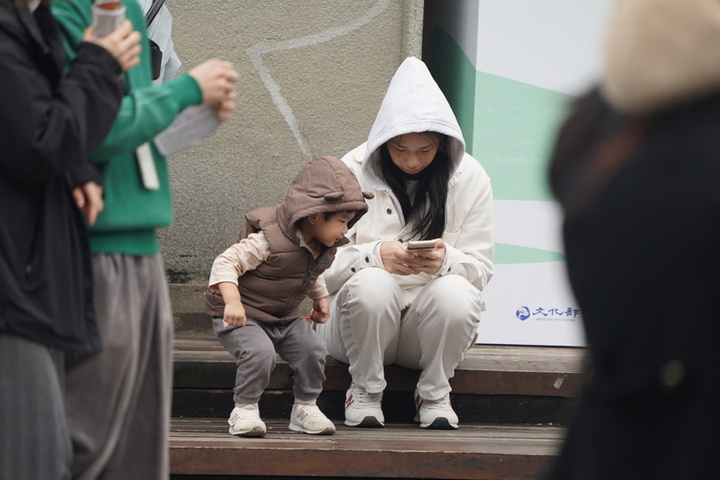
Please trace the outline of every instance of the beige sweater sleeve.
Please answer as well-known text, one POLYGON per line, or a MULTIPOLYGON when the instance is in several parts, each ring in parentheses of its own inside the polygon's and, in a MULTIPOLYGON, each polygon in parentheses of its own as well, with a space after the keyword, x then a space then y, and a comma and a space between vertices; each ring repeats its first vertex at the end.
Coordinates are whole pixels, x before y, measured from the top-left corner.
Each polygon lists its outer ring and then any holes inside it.
POLYGON ((216 258, 213 263, 210 275, 209 286, 212 287, 222 282, 229 282, 238 285, 238 277, 247 271, 255 269, 269 257, 270 253, 270 247, 266 238, 262 232, 251 234, 237 243, 231 246, 216 258))
POLYGON ((619 0, 608 27, 605 48, 605 72, 601 88, 609 103, 621 111, 633 114, 648 114, 689 101, 720 90, 720 0, 619 0))
POLYGON ((315 283, 309 292, 308 295, 310 299, 315 300, 322 298, 329 295, 326 285, 326 283, 322 275, 317 278, 315 283))

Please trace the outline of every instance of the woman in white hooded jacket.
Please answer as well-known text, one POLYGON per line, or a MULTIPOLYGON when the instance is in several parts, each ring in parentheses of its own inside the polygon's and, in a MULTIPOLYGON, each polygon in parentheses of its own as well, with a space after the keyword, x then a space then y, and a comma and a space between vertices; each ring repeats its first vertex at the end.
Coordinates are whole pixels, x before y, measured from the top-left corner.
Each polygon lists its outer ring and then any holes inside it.
POLYGON ((330 323, 319 328, 333 357, 348 364, 352 383, 346 394, 345 423, 350 426, 380 427, 385 424, 380 402, 385 388, 384 365, 394 364, 421 370, 415 394, 418 421, 423 428, 457 428, 458 419, 450 404, 450 379, 468 349, 474 344, 481 313, 484 309, 481 293, 493 274, 494 233, 493 200, 489 177, 476 159, 466 153, 463 136, 451 107, 423 62, 411 56, 403 62, 392 79, 366 143, 346 154, 342 160, 355 172, 363 189, 374 193, 376 197, 368 202, 369 212, 346 234, 352 243, 339 249, 334 263, 324 274, 332 298, 330 323), (411 252, 407 248, 407 241, 435 239, 435 249, 411 252))

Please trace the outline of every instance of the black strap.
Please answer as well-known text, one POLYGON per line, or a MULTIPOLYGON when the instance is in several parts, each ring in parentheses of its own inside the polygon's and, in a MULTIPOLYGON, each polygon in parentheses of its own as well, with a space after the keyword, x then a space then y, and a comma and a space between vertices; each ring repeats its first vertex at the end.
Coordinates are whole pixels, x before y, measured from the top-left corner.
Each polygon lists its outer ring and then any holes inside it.
POLYGON ((146 22, 148 26, 151 24, 157 15, 165 0, 154 0, 145 16, 146 22))

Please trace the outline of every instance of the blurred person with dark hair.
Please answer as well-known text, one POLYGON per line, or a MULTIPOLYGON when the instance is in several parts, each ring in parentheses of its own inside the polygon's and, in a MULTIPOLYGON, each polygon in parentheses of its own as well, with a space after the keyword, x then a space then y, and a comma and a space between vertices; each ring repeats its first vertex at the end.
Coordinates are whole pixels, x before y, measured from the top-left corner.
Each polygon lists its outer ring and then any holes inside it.
POLYGON ((570 421, 567 439, 548 478, 553 480, 578 479, 688 479, 720 477, 718 431, 720 427, 720 325, 711 312, 720 290, 720 187, 720 53, 712 46, 720 44, 720 2, 713 0, 626 0, 619 3, 608 32, 605 71, 600 86, 578 100, 558 134, 550 170, 551 188, 564 209, 563 231, 570 283, 582 311, 593 366, 570 421))

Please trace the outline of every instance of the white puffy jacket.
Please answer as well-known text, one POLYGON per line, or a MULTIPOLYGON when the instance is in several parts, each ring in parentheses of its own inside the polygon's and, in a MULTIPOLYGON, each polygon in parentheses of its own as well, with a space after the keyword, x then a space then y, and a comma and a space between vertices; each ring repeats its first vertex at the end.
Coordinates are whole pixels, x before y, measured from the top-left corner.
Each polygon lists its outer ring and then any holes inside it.
POLYGON ((396 277, 404 293, 406 305, 410 304, 419 290, 435 277, 450 274, 462 275, 481 292, 493 275, 494 235, 493 196, 489 177, 478 161, 465 152, 465 145, 461 130, 447 101, 422 61, 409 57, 399 68, 392 80, 366 143, 349 152, 342 159, 356 174, 363 190, 373 192, 376 197, 368 201, 369 211, 353 227, 347 235, 351 243, 338 249, 335 262, 324 274, 330 294, 334 294, 350 277, 363 268, 383 267, 378 245, 385 240, 407 240, 411 229, 405 222, 399 203, 380 175, 378 149, 388 140, 398 135, 413 132, 435 131, 449 136, 451 156, 454 166, 447 199, 446 228, 442 238, 446 244, 446 258, 443 266, 435 275, 421 274, 396 277))

